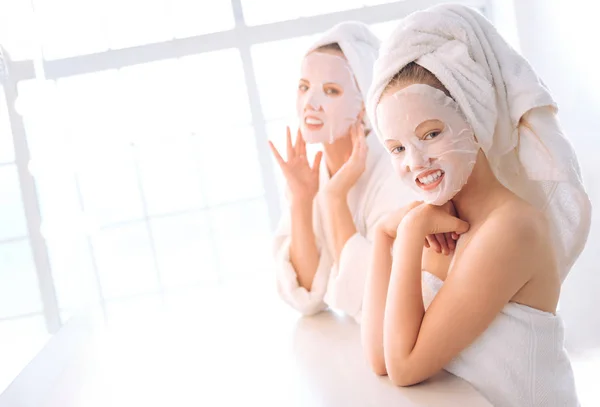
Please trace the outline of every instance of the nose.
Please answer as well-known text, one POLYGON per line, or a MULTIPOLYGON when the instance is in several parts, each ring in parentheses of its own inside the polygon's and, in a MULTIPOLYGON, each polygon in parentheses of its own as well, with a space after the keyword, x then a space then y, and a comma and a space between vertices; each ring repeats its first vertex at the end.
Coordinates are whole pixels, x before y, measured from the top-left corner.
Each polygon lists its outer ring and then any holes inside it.
POLYGON ((409 146, 406 149, 403 164, 406 170, 410 172, 423 169, 428 166, 429 160, 423 153, 423 152, 416 148, 409 146))
POLYGON ((322 111, 323 109, 323 104, 321 98, 320 98, 318 93, 311 89, 308 93, 306 99, 305 111, 308 110, 318 111, 322 111))

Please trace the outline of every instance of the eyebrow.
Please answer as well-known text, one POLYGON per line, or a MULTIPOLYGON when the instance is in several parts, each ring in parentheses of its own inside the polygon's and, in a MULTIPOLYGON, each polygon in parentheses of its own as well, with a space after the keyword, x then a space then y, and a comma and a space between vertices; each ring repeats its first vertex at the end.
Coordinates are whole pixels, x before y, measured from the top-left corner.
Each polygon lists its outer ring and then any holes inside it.
POLYGON ((399 143, 399 141, 394 139, 388 139, 384 140, 384 143, 388 148, 396 143, 399 143))

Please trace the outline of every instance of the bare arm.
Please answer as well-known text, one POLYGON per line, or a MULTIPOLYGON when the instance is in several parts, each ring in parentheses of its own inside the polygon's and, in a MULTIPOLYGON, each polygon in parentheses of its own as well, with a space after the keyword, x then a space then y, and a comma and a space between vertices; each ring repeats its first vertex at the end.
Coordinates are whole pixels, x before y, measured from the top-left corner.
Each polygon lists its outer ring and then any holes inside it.
POLYGON ((363 301, 363 311, 361 327, 361 337, 366 359, 375 373, 379 375, 387 374, 384 356, 384 316, 392 266, 391 250, 395 239, 397 226, 406 214, 416 207, 420 205, 420 202, 414 202, 387 215, 377 227, 373 247, 372 264, 367 277, 363 301))
POLYGON ((334 245, 334 260, 337 265, 339 263, 342 251, 346 243, 357 231, 353 218, 347 203, 347 197, 331 193, 327 194, 327 208, 329 212, 329 229, 333 237, 334 245))
POLYGON ((374 241, 372 267, 367 277, 363 303, 361 330, 361 335, 363 347, 366 359, 374 372, 379 375, 383 375, 387 374, 384 357, 383 336, 383 326, 385 307, 392 265, 391 250, 393 239, 386 234, 381 228, 378 228, 374 241))
POLYGON ((283 159, 273 144, 269 142, 272 151, 287 181, 291 196, 291 224, 290 261, 297 275, 298 282, 300 286, 310 291, 319 263, 319 254, 313 229, 313 202, 318 192, 319 186, 319 169, 322 155, 319 151, 315 157, 312 167, 308 163, 306 156, 306 145, 299 130, 294 144, 292 145, 290 129, 287 127, 287 162, 283 159))
MULTIPOLYGON (((421 277, 422 239, 429 231, 409 215, 398 228, 398 241, 395 249, 385 314, 384 329, 385 360, 388 373, 393 382, 398 385, 412 385, 427 379, 439 371, 483 332, 515 294, 531 277, 535 259, 542 254, 535 243, 538 232, 529 220, 521 214, 509 217, 495 217, 480 229, 453 266, 442 288, 425 313, 421 293, 421 277)), ((424 217, 441 216, 438 209, 428 208, 420 214, 424 217)))
POLYGON ((312 202, 292 202, 291 209, 291 231, 290 260, 296 272, 299 285, 309 291, 311 290, 312 284, 319 262, 319 253, 313 228, 313 209, 312 202))

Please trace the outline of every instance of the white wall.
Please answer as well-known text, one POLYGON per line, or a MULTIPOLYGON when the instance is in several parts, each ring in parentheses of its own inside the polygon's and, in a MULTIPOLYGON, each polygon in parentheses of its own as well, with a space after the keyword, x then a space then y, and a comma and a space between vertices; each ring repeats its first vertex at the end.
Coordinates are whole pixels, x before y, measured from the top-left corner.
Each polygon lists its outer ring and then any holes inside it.
MULTIPOLYGON (((552 92, 559 105, 561 121, 579 156, 585 183, 595 208, 600 208, 600 74, 598 68, 600 46, 592 40, 600 38, 600 24, 596 19, 600 7, 597 3, 584 0, 514 0, 512 5, 516 19, 520 50, 535 68, 552 92)), ((560 308, 567 330, 567 347, 573 351, 581 351, 591 348, 600 348, 600 217, 596 210, 587 246, 563 287, 560 308)))

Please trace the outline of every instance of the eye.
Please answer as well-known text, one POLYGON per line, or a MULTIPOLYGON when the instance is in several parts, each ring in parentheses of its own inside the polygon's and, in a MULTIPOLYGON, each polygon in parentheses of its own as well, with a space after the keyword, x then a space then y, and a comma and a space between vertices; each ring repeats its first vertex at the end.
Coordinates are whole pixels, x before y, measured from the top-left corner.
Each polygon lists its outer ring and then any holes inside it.
POLYGON ((332 83, 327 83, 323 85, 323 90, 326 95, 332 97, 337 97, 343 94, 343 90, 339 85, 332 83))
POLYGON ((436 130, 430 132, 423 137, 423 140, 432 140, 439 136, 441 133, 441 132, 436 130))
POLYGON ((405 151, 405 147, 403 146, 394 146, 396 147, 391 148, 390 153, 394 155, 400 154, 401 153, 405 151))
POLYGON ((307 85, 303 83, 300 83, 298 87, 298 90, 302 92, 306 92, 309 89, 307 85))

